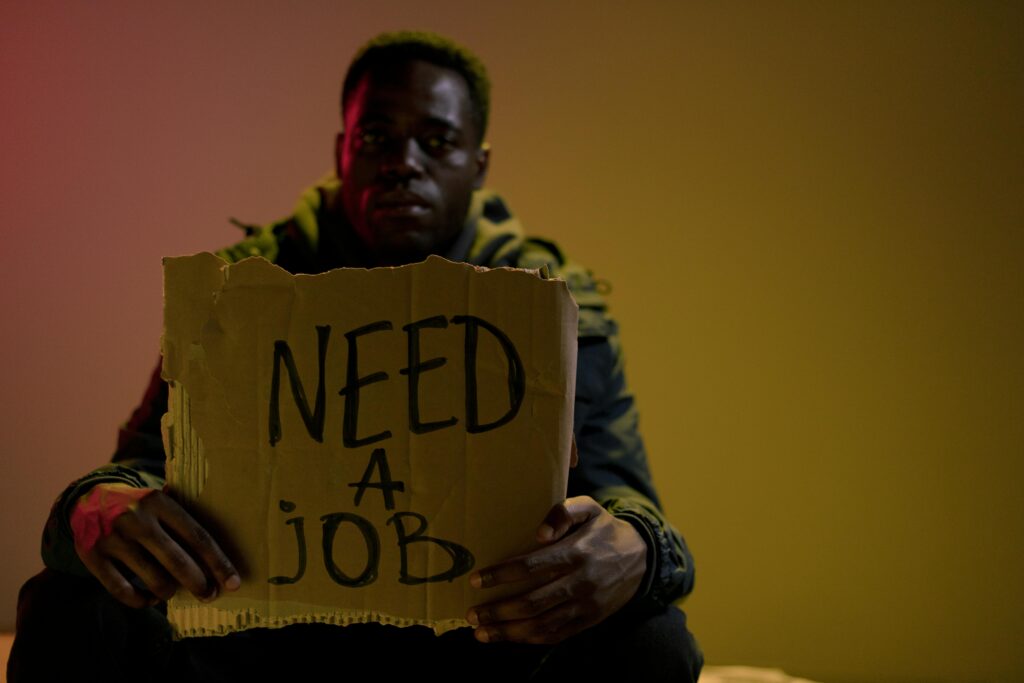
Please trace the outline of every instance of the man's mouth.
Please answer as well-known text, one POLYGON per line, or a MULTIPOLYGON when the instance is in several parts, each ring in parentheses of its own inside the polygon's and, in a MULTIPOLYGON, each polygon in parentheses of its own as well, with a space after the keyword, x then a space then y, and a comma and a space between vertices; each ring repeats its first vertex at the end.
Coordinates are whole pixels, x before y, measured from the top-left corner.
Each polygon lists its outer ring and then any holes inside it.
POLYGON ((422 197, 415 193, 407 191, 391 191, 377 195, 373 202, 374 211, 383 212, 392 215, 419 215, 430 210, 430 204, 422 197))

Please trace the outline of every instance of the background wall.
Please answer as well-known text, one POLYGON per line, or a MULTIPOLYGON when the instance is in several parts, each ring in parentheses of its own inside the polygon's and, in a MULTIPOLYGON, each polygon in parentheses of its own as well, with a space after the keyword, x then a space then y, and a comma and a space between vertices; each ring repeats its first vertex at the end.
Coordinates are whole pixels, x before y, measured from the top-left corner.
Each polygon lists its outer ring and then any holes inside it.
POLYGON ((823 681, 1023 681, 1024 471, 1024 6, 1018 3, 334 2, 34 2, 0 5, 0 166, 2 421, 0 628, 13 628, 16 589, 38 567, 38 536, 51 501, 69 480, 109 458, 117 426, 134 407, 156 358, 161 324, 161 256, 217 248, 238 238, 226 217, 262 222, 288 213, 299 191, 330 167, 339 80, 356 46, 380 30, 417 26, 450 34, 480 53, 495 81, 491 182, 532 230, 554 238, 611 283, 657 481, 670 516, 684 531, 698 559, 698 582, 686 610, 711 662, 771 665, 823 681))

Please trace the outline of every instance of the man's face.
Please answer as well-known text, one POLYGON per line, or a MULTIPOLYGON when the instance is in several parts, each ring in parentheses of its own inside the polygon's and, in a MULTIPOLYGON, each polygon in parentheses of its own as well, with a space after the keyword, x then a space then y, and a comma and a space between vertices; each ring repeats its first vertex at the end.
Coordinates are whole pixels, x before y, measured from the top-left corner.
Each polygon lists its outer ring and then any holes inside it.
POLYGON ((433 253, 445 252, 462 230, 473 190, 482 186, 487 168, 488 153, 480 146, 466 82, 458 72, 422 61, 416 61, 368 72, 350 94, 343 116, 344 132, 338 135, 336 153, 337 173, 342 182, 341 197, 346 216, 379 265, 393 265, 418 261, 433 253))

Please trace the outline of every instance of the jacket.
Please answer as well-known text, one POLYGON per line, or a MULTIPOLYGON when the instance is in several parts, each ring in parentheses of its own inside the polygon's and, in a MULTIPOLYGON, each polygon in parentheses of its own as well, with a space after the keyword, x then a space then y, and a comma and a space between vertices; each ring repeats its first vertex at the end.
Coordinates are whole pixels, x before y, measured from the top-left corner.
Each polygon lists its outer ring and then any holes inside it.
MULTIPOLYGON (((589 495, 614 515, 631 523, 645 540, 648 549, 647 570, 637 594, 627 608, 633 610, 660 609, 692 591, 694 579, 693 560, 681 535, 664 517, 648 470, 634 399, 626 384, 617 326, 607 312, 606 304, 591 273, 569 260, 552 241, 524 237, 519 223, 495 193, 482 189, 474 194, 465 225, 446 258, 489 267, 546 268, 550 275, 564 278, 579 307, 578 349, 574 428, 580 464, 569 472, 568 496, 589 495)), ((265 226, 237 224, 247 232, 243 241, 216 253, 230 263, 258 254, 293 273, 319 273, 340 266, 366 266, 362 248, 338 206, 340 182, 331 175, 303 193, 292 216, 265 226)), ((164 454, 159 420, 167 408, 167 387, 156 367, 142 402, 119 432, 118 445, 111 462, 72 483, 55 502, 44 530, 42 548, 43 561, 51 569, 90 576, 75 551, 69 523, 70 512, 78 497, 100 482, 119 482, 138 487, 162 488, 164 481, 164 454)))

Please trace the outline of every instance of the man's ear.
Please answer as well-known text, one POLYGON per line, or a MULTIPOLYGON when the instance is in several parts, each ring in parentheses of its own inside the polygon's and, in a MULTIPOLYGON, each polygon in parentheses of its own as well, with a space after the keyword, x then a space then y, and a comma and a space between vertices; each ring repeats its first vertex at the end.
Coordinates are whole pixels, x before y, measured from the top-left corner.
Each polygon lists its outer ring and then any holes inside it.
POLYGON ((336 137, 335 150, 335 170, 337 179, 341 179, 341 166, 344 143, 344 131, 339 131, 336 137))
POLYGON ((485 181, 489 163, 490 151, 490 145, 484 141, 476 151, 476 157, 477 171, 473 186, 474 189, 481 189, 485 181))

